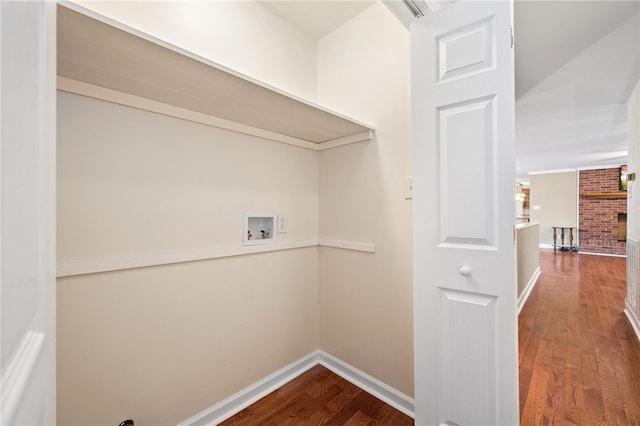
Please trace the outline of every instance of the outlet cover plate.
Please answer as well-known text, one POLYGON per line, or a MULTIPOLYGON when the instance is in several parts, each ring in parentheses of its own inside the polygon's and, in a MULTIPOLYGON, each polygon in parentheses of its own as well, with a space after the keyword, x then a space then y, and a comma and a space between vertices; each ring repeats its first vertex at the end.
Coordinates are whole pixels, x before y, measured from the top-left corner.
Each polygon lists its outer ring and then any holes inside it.
POLYGON ((281 234, 289 232, 288 231, 288 227, 289 223, 288 216, 286 215, 278 215, 277 224, 277 233, 281 234))

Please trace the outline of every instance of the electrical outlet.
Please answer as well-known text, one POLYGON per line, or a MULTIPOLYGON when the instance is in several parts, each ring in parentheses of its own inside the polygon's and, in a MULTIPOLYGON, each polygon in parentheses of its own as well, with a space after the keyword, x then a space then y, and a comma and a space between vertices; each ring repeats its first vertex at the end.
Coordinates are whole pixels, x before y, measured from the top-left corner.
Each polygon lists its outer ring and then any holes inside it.
POLYGON ((403 183, 404 187, 404 198, 407 199, 412 199, 412 189, 413 191, 412 182, 412 176, 405 176, 404 179, 403 183))
POLYGON ((282 233, 287 233, 288 231, 288 216, 284 215, 278 215, 277 229, 277 233, 281 234, 282 233))

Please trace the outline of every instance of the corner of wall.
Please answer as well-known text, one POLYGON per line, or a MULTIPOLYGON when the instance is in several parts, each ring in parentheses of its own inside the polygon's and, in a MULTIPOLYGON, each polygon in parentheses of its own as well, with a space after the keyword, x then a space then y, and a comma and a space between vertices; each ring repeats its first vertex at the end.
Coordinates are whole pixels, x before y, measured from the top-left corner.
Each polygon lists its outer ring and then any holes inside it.
POLYGON ((404 198, 403 178, 411 174, 410 101, 410 34, 383 4, 376 3, 318 42, 318 99, 324 106, 337 109, 375 126, 375 139, 370 141, 320 152, 320 239, 339 240, 375 245, 375 253, 356 252, 329 247, 320 247, 321 348, 374 377, 407 394, 413 394, 413 361, 411 235, 411 201, 404 198))

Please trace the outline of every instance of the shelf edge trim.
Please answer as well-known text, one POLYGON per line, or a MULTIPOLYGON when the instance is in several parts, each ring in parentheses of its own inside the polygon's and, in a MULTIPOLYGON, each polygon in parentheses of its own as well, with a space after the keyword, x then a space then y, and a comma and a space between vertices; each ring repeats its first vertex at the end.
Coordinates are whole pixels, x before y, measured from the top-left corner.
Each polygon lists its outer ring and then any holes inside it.
POLYGON ((375 252, 376 248, 375 244, 366 243, 358 242, 349 242, 345 241, 335 240, 320 239, 319 244, 320 246, 336 248, 373 253, 375 252))
POLYGON ((329 240, 308 239, 310 240, 282 241, 276 241, 270 244, 249 246, 242 246, 214 247, 190 250, 179 250, 151 253, 131 254, 119 256, 84 259, 66 259, 58 261, 57 268, 57 278, 91 274, 172 264, 198 261, 262 253, 322 246, 373 253, 376 245, 365 243, 349 242, 329 240))
POLYGON ((146 111, 226 130, 290 145, 315 151, 320 150, 317 143, 304 140, 223 119, 202 113, 171 105, 130 94, 102 87, 58 75, 57 82, 57 89, 61 91, 146 111))

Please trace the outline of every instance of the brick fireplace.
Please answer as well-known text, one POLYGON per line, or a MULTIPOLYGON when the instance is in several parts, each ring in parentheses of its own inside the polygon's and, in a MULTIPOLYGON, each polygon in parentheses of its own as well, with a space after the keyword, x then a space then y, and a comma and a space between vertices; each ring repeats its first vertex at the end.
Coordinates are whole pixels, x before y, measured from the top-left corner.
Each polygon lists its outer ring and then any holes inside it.
POLYGON ((620 189, 620 168, 610 168, 606 169, 584 170, 579 172, 579 251, 582 252, 617 255, 626 255, 626 221, 627 205, 626 192, 620 189))

